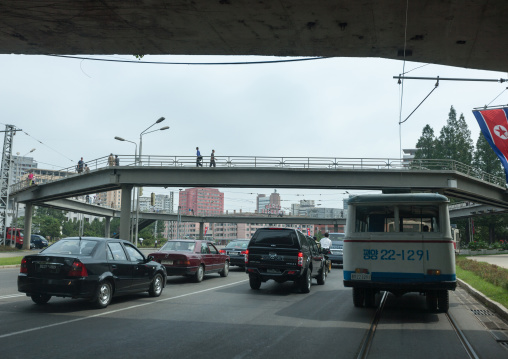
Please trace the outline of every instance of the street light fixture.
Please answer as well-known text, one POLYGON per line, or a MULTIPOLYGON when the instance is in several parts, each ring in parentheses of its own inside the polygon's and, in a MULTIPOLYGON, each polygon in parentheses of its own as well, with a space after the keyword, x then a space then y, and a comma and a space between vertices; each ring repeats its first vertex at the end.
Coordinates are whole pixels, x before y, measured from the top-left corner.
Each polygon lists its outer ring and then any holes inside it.
MULTIPOLYGON (((145 133, 146 134, 160 130, 160 131, 169 129, 169 126, 165 126, 157 130, 153 130, 149 132, 147 132, 148 130, 156 124, 160 123, 166 119, 164 117, 160 117, 156 122, 140 133, 139 157, 138 161, 139 165, 142 165, 142 137, 145 133)), ((139 211, 140 205, 139 201, 140 193, 140 189, 138 186, 138 192, 136 210, 136 229, 135 242, 137 247, 138 238, 139 222, 139 211)))

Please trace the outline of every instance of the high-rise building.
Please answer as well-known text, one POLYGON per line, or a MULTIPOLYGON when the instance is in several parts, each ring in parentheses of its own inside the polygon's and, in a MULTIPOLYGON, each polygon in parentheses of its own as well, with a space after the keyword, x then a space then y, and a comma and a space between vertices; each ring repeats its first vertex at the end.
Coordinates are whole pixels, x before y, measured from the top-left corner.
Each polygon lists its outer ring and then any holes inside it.
POLYGON ((12 156, 13 161, 11 168, 11 184, 13 184, 21 181, 23 176, 24 175, 29 172, 30 169, 37 168, 38 164, 32 157, 16 156, 12 156))
POLYGON ((95 204, 97 204, 115 209, 121 209, 121 190, 112 190, 114 191, 102 192, 97 194, 95 200, 95 204))
POLYGON ((275 189, 274 192, 268 197, 263 194, 258 194, 257 199, 257 203, 256 207, 257 213, 261 213, 278 214, 281 210, 280 201, 281 203, 280 196, 275 189))
POLYGON ((213 188, 192 188, 179 192, 179 207, 180 213, 198 215, 220 215, 224 213, 224 194, 218 190, 213 188))
POLYGON ((173 206, 172 195, 155 194, 155 201, 153 206, 151 203, 151 197, 139 197, 140 207, 140 211, 145 212, 149 212, 153 211, 156 212, 173 213, 173 206))

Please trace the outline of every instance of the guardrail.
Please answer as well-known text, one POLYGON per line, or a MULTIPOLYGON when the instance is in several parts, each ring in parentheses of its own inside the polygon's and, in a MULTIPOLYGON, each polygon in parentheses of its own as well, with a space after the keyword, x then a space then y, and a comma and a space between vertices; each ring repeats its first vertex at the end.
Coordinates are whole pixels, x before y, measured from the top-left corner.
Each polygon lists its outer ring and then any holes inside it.
MULTIPOLYGON (((506 183, 504 178, 494 176, 471 166, 452 160, 435 160, 431 159, 417 160, 406 160, 386 158, 350 158, 328 157, 279 157, 257 156, 216 156, 215 161, 217 167, 236 168, 252 167, 257 168, 329 169, 334 170, 350 169, 355 170, 388 170, 431 171, 453 170, 478 179, 497 185, 505 187, 506 183)), ((196 156, 172 156, 146 155, 139 157, 128 155, 119 155, 120 166, 131 166, 142 167, 146 166, 167 167, 196 167, 197 163, 196 156)), ((41 172, 35 177, 35 184, 43 184, 74 176, 88 173, 84 171, 78 174, 76 165, 58 170, 46 170, 34 169, 41 172)), ((106 156, 86 162, 90 173, 103 168, 112 167, 108 163, 108 156, 106 156)), ((29 186, 30 182, 26 180, 12 185, 9 193, 15 193, 29 186)), ((204 156, 202 162, 203 167, 208 167, 210 163, 209 157, 204 156)))

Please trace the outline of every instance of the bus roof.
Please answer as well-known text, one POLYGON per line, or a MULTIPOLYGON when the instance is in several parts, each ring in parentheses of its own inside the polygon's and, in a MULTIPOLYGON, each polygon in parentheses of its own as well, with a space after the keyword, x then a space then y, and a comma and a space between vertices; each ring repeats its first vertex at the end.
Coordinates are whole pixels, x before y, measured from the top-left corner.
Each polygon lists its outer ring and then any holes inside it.
POLYGON ((429 193, 405 193, 403 194, 373 194, 359 195, 349 198, 348 204, 379 204, 400 203, 415 204, 432 203, 447 203, 449 202, 448 198, 444 196, 439 194, 429 193))

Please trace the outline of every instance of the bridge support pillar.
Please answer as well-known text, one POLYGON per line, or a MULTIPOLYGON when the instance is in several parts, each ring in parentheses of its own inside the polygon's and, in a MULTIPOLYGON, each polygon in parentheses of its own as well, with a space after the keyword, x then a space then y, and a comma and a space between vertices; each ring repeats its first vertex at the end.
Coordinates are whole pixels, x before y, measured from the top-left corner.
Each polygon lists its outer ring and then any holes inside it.
POLYGON ((338 233, 338 223, 334 223, 333 227, 334 229, 334 233, 338 233))
POLYGON ((105 236, 106 238, 110 238, 111 237, 110 232, 111 221, 111 217, 105 217, 105 236))
POLYGON ((24 229, 24 236, 23 247, 21 247, 25 250, 29 250, 30 248, 31 231, 32 223, 33 210, 33 206, 31 202, 27 202, 26 204, 25 202, 25 208, 24 229))
POLYGON ((132 186, 121 186, 121 202, 120 223, 119 238, 124 239, 129 239, 130 224, 130 220, 131 210, 130 212, 131 205, 132 195, 131 197, 132 190, 132 186))
POLYGON ((202 240, 204 239, 204 222, 199 222, 199 239, 202 240))

